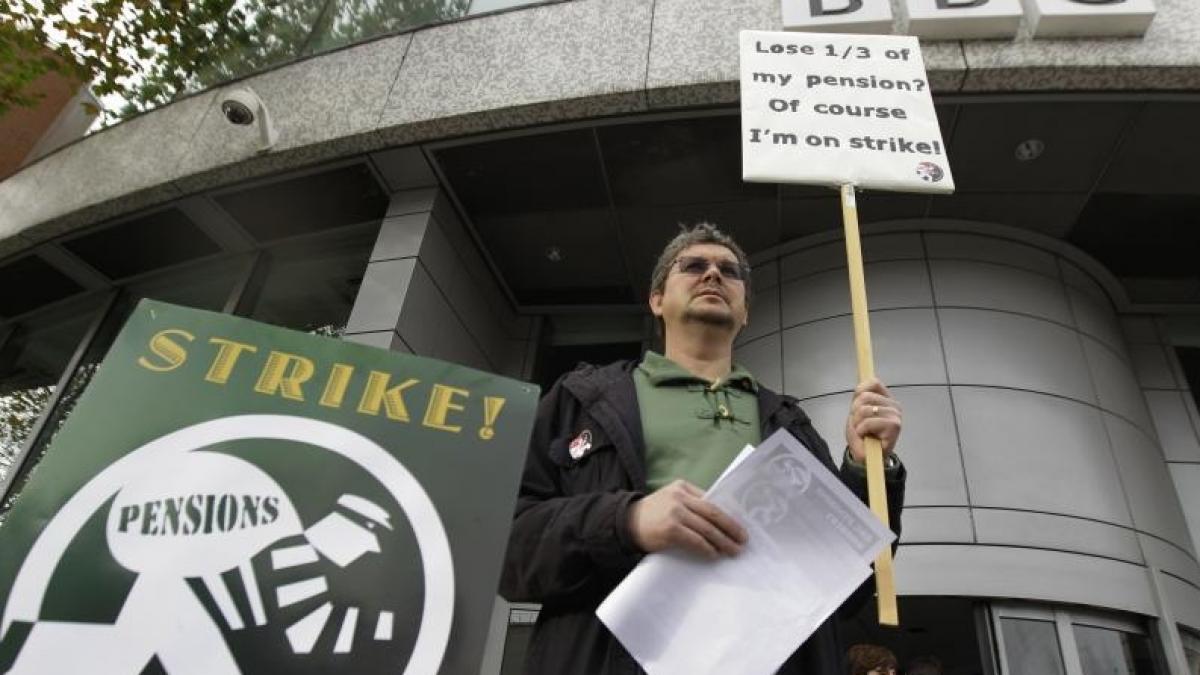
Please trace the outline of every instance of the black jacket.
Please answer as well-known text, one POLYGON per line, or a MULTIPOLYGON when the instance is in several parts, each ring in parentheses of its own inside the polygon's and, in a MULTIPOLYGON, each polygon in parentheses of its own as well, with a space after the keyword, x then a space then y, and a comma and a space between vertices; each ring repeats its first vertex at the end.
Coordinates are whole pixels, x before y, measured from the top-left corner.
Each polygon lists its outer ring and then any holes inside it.
MULTIPOLYGON (((600 367, 584 365, 560 379, 540 402, 502 574, 501 594, 510 601, 543 603, 526 659, 526 675, 640 674, 642 670, 594 614, 596 607, 642 557, 630 538, 627 522, 629 504, 646 493, 644 445, 636 391, 631 372, 637 363, 626 361, 600 367), (567 446, 585 430, 590 432, 592 449, 579 460, 572 459, 567 446)), ((759 388, 758 400, 763 439, 779 428, 786 428, 834 473, 838 474, 826 446, 794 399, 759 388)), ((844 653, 833 618, 820 627, 788 661, 780 672, 790 675, 839 675, 845 672, 844 653)), ((899 536, 904 484, 903 466, 887 478, 891 527, 899 536)), ((845 466, 839 475, 844 483, 865 501, 867 492, 865 476, 845 466)), ((852 612, 874 592, 869 581, 839 611, 852 612)))

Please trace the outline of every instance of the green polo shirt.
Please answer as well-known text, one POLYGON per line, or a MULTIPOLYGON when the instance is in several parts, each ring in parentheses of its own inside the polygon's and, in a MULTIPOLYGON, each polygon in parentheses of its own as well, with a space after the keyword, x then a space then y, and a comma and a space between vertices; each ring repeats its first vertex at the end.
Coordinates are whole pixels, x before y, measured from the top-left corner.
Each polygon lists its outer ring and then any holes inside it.
POLYGON ((756 392, 758 386, 751 373, 736 365, 728 376, 715 382, 710 382, 691 373, 662 355, 648 351, 634 373, 644 437, 648 488, 653 491, 676 479, 682 478, 703 489, 708 489, 746 444, 756 446, 762 441, 756 392))

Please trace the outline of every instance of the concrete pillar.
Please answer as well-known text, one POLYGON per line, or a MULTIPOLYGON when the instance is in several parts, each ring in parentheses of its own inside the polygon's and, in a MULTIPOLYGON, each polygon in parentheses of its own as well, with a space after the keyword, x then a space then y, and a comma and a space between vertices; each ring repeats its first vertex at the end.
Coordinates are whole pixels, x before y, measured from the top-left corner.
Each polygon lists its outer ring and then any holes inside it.
POLYGON ((502 289, 466 228, 461 222, 446 195, 437 188, 421 188, 394 192, 347 325, 346 339, 385 348, 436 358, 488 371, 519 377, 522 373, 531 331, 531 322, 516 315, 502 289))
MULTIPOLYGON (((533 322, 516 315, 481 253, 444 194, 436 186, 398 191, 393 194, 348 322, 344 338, 355 342, 435 358, 519 378, 527 375, 534 330, 533 322)), ((500 670, 508 624, 508 603, 496 596, 481 665, 481 675, 495 675, 500 670)))

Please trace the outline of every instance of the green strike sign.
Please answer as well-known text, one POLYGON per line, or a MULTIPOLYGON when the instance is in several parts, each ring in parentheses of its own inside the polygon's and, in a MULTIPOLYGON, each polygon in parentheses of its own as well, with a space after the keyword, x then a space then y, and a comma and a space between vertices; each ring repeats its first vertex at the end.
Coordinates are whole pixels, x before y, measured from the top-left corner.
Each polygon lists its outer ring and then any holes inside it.
POLYGON ((478 673, 538 392, 534 386, 450 364, 145 300, 140 303, 0 531, 0 673, 222 674, 236 673, 478 673))

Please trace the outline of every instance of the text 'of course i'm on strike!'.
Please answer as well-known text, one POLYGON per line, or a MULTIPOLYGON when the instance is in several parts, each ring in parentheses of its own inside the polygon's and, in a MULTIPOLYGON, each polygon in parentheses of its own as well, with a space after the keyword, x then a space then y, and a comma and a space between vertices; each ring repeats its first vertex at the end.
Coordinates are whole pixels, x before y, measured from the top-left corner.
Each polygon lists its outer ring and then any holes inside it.
POLYGON ((865 188, 907 192, 951 193, 954 189, 946 148, 939 127, 918 40, 912 37, 745 31, 740 32, 743 179, 752 182, 792 183, 865 188))

